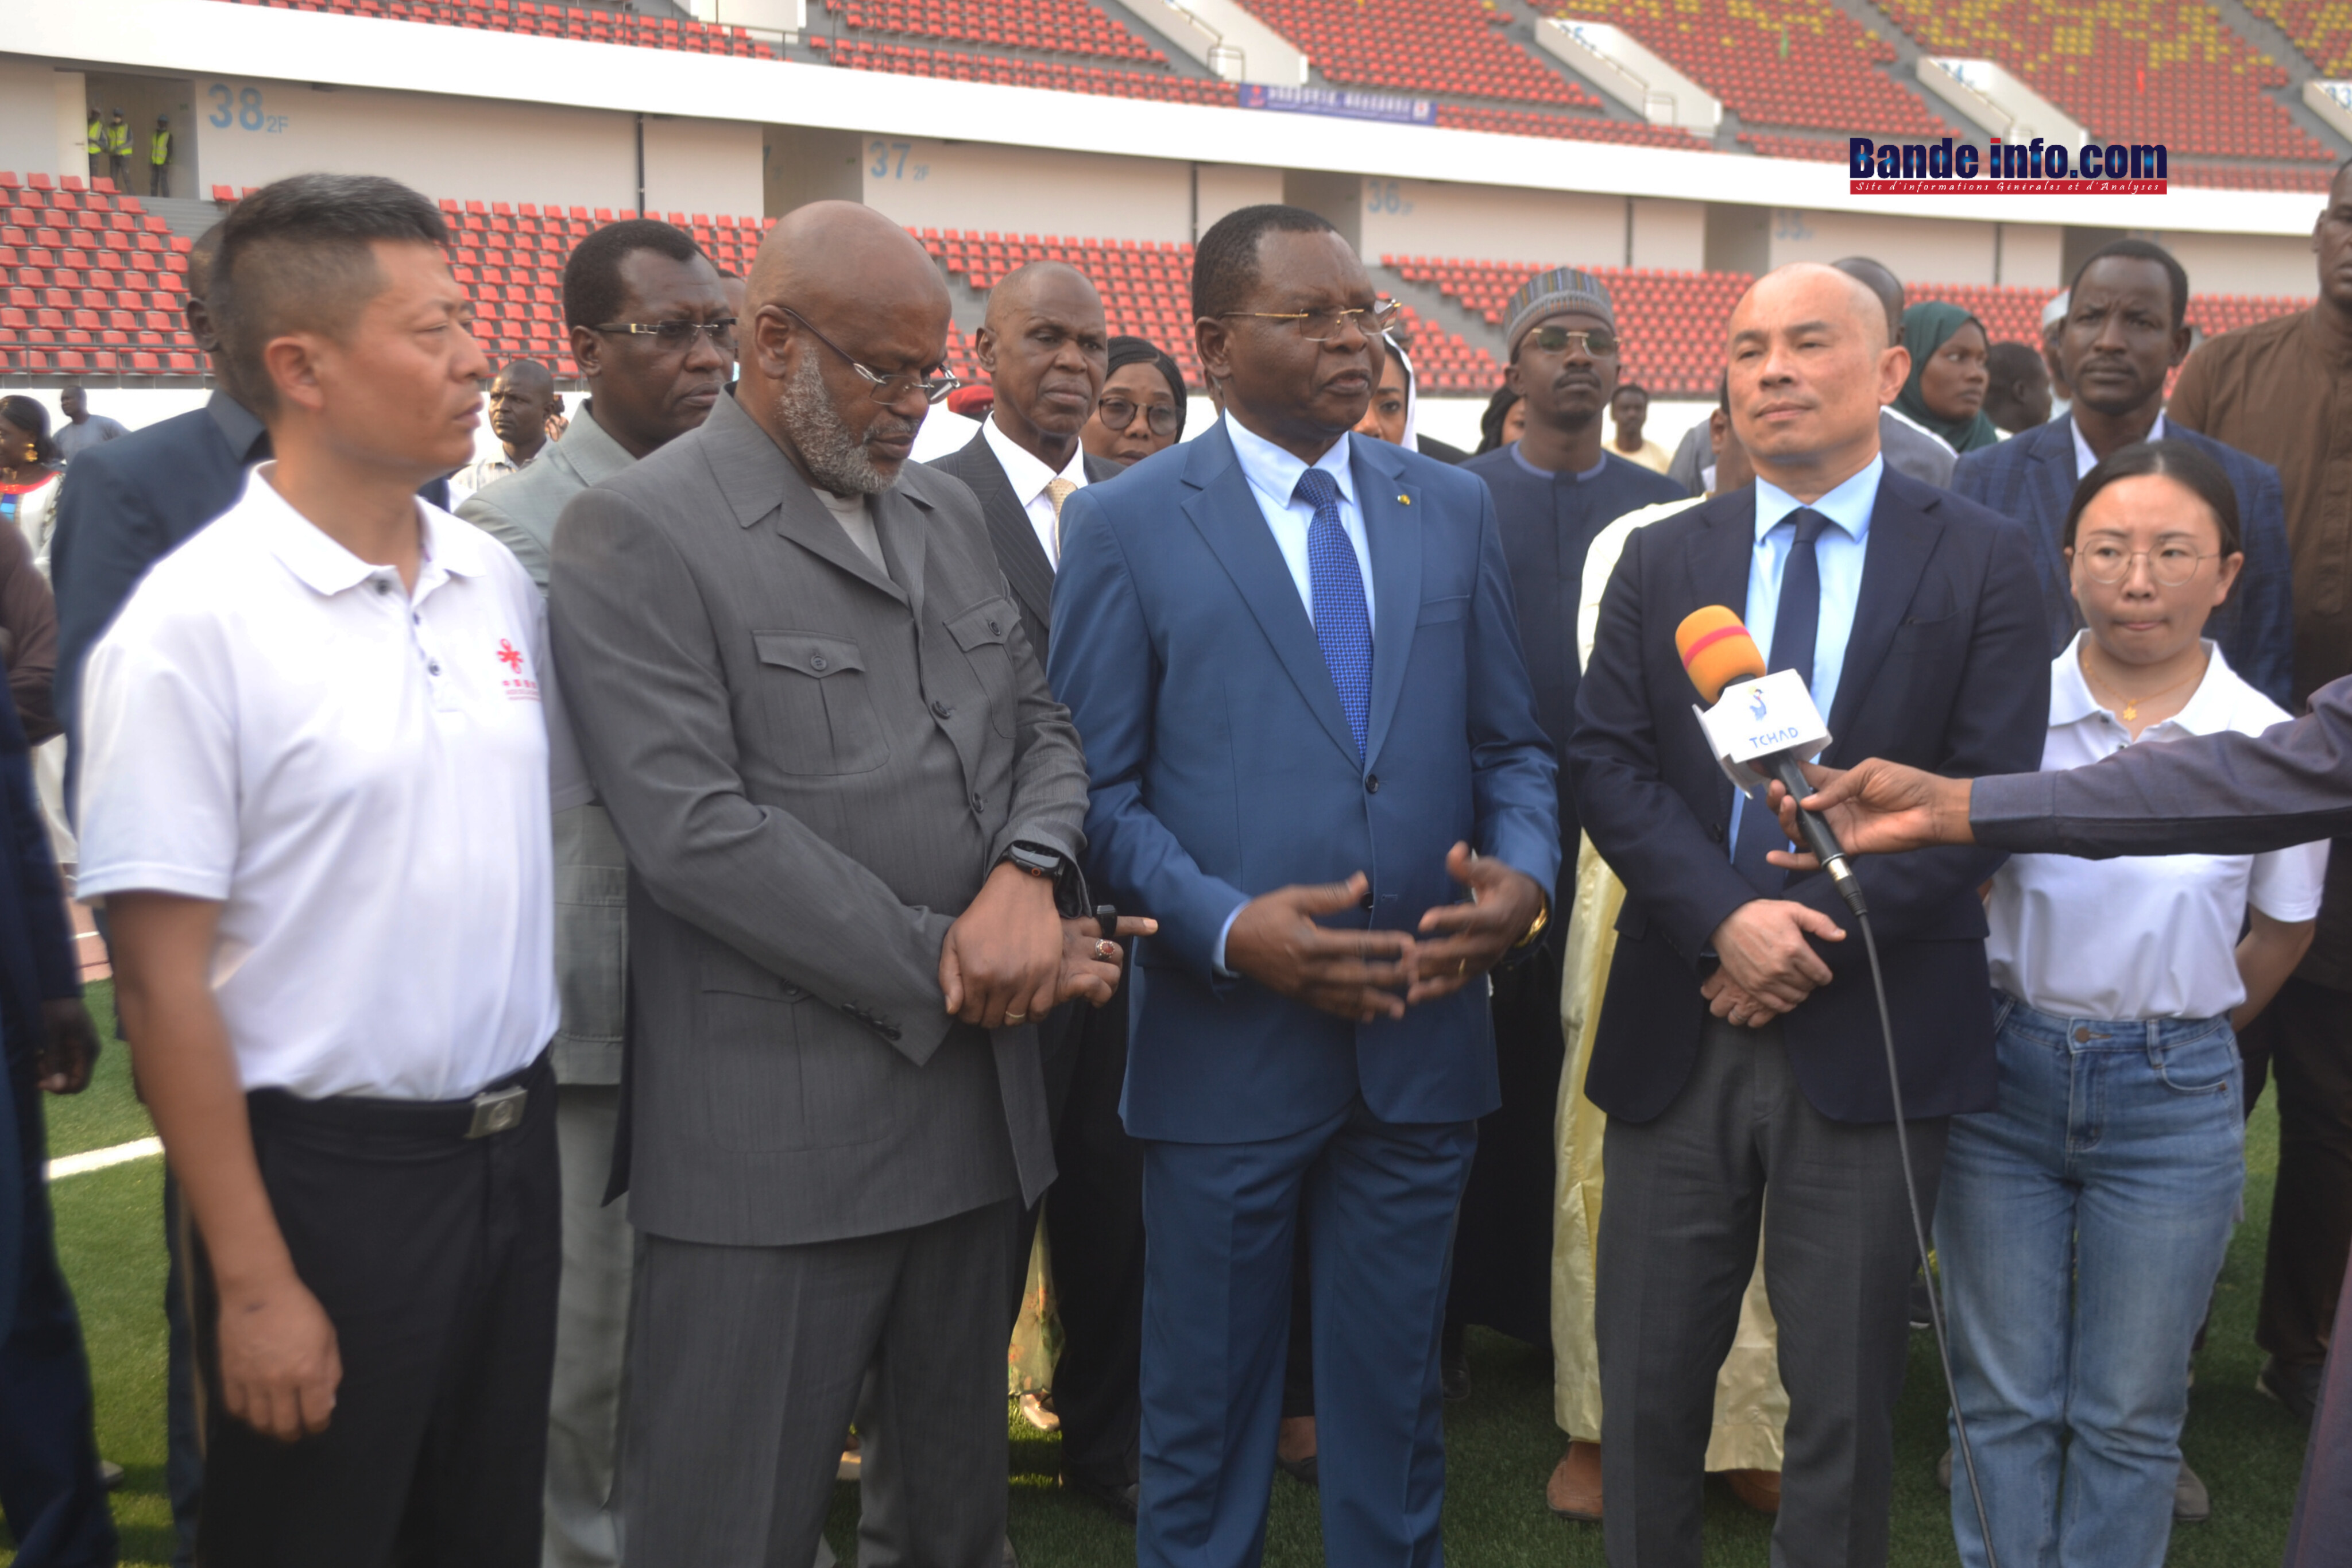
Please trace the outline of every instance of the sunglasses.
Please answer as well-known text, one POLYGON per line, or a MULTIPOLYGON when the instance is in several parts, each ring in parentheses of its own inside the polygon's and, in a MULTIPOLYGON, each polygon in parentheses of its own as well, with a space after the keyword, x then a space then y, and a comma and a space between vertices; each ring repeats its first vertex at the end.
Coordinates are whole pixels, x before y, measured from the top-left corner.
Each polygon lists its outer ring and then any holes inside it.
POLYGON ((1548 352, 1559 353, 1567 351, 1572 345, 1581 347, 1588 354, 1598 357, 1615 354, 1621 347, 1621 340, 1610 329, 1573 329, 1552 326, 1537 328, 1523 341, 1548 352))
POLYGON ((1105 396, 1098 401, 1096 413, 1105 428, 1118 432, 1125 432, 1139 412, 1145 416, 1149 430, 1154 435, 1164 436, 1175 434, 1179 428, 1180 410, 1169 405, 1143 406, 1116 396, 1105 396))

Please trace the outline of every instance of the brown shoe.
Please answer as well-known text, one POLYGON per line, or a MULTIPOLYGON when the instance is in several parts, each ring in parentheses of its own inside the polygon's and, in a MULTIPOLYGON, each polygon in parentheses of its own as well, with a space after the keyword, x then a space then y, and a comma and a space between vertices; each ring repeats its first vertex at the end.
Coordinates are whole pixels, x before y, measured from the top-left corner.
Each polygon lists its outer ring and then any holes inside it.
POLYGON ((1601 1445, 1578 1439, 1572 1442, 1546 1483, 1546 1502, 1552 1512, 1560 1518, 1596 1522, 1603 1518, 1601 1445))
POLYGON ((1777 1515, 1780 1508, 1781 1477, 1780 1472, 1758 1469, 1734 1469, 1724 1472, 1725 1478, 1735 1496, 1750 1509, 1766 1515, 1777 1515))

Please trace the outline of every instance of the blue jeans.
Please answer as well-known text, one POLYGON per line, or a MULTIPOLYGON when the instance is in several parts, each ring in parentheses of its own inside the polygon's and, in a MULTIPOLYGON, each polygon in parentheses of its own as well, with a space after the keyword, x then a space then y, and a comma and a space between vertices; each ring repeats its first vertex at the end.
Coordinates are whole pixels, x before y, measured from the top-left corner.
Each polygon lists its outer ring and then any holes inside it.
MULTIPOLYGON (((2221 1265, 2243 1181, 2241 1062, 2227 1019, 2113 1021, 2060 1019, 1998 996, 1999 1110, 1953 1118, 1935 1228, 1958 1389, 2002 1568, 2160 1568, 2168 1541, 2191 1345, 2221 1265)), ((1965 1468, 1956 1463, 1951 1512, 1962 1562, 1975 1568, 1986 1560, 1965 1468)))

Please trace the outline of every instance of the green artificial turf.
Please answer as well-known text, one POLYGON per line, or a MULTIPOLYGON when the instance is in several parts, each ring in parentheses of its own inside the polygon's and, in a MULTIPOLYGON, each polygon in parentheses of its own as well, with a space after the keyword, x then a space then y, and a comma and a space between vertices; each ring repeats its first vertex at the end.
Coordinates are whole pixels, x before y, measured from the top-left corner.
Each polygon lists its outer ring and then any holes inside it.
MULTIPOLYGON (((162 1568, 172 1543, 163 1485, 163 1253, 160 1232, 161 1162, 150 1159, 66 1179, 52 1189, 64 1256, 81 1309, 96 1379, 100 1450, 129 1472, 113 1502, 127 1566, 162 1568)), ((2233 1239, 2197 1374, 2184 1448, 2214 1495, 2214 1520, 2176 1531, 2168 1561, 2179 1568, 2257 1568, 2278 1562, 2301 1464, 2303 1430, 2252 1386, 2262 1356, 2251 1340, 2276 1159, 2276 1121, 2266 1100, 2249 1129, 2246 1222, 2233 1239)), ((1500 1336, 1474 1332, 1469 1342, 1474 1396, 1447 1411, 1448 1483, 1445 1524, 1450 1558, 1465 1568, 1595 1568, 1603 1562, 1600 1527, 1559 1522, 1545 1510, 1541 1488, 1562 1447, 1550 1418, 1550 1358, 1500 1336)), ((1100 1568, 1132 1561, 1132 1536, 1090 1500, 1057 1490, 1058 1444, 1010 1413, 1012 1536, 1025 1568, 1100 1568)), ((1955 1564, 1947 1500, 1932 1473, 1944 1442, 1944 1403, 1932 1340, 1917 1334, 1899 1416, 1892 1561, 1899 1568, 1955 1564)), ((91 1089, 77 1101, 50 1101, 54 1154, 109 1145, 150 1134, 131 1092, 123 1051, 111 1042, 91 1089)), ((1321 1561, 1315 1493, 1284 1477, 1274 1478, 1266 1562, 1280 1568, 1306 1568, 1321 1561)), ((1709 1484, 1707 1562, 1762 1568, 1769 1561, 1769 1522, 1709 1484)), ((853 1559, 857 1490, 839 1488, 827 1535, 846 1561, 853 1559)), ((110 988, 93 986, 91 1007, 110 1036, 110 988)))

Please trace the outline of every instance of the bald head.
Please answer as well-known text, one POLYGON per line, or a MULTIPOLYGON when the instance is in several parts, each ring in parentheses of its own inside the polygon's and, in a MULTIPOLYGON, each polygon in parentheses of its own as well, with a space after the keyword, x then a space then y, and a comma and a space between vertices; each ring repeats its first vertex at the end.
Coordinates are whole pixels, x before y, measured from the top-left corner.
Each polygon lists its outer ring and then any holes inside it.
POLYGON ((887 217, 854 202, 822 202, 802 206, 777 222, 761 246, 747 290, 751 321, 739 333, 741 407, 774 438, 811 483, 839 496, 877 493, 896 482, 929 405, 920 383, 942 371, 951 304, 943 276, 919 243, 887 217), (884 378, 879 386, 859 369, 884 378))
POLYGON ((985 323, 974 338, 975 353, 996 395, 992 417, 1003 434, 1058 473, 1069 466, 1108 373, 1108 337, 1104 308, 1096 286, 1083 274, 1065 263, 1047 261, 1026 265, 1009 275, 991 291, 985 323))
POLYGON ((1837 270, 1862 284, 1881 305, 1887 326, 1887 341, 1892 342, 1900 340, 1902 319, 1906 303, 1906 292, 1900 279, 1885 265, 1870 257, 1853 256, 1842 259, 1831 265, 1837 270))
POLYGON ((498 382, 544 394, 551 392, 553 385, 552 372, 546 364, 535 359, 520 359, 509 361, 499 373, 498 382))
POLYGON ((754 313, 779 302, 803 313, 831 335, 824 319, 864 299, 886 313, 937 309, 942 345, 950 302, 944 278, 917 239, 882 214, 856 202, 828 201, 804 204, 777 221, 762 243, 750 281, 747 304, 754 313))
POLYGON ((1735 308, 1730 322, 1727 391, 1732 426, 1760 476, 1805 500, 1814 499, 1866 465, 1878 450, 1879 409, 1899 392, 1908 370, 1908 354, 1888 343, 1881 300, 1864 282, 1841 268, 1809 263, 1783 267, 1759 279, 1735 308))

